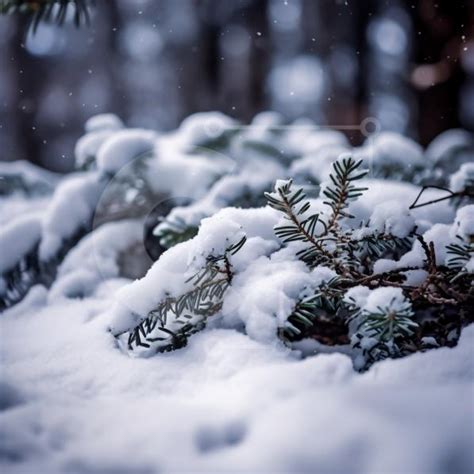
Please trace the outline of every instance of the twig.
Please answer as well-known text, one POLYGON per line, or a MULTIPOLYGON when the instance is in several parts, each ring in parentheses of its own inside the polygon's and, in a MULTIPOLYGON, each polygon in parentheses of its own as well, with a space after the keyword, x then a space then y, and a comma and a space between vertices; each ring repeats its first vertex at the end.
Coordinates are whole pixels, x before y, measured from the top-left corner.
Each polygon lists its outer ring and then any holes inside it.
POLYGON ((409 206, 409 209, 414 209, 451 199, 458 197, 474 197, 474 193, 467 189, 458 192, 454 192, 447 188, 441 186, 433 185, 428 185, 422 187, 414 202, 409 206), (427 189, 436 189, 444 191, 448 193, 448 195, 419 204, 418 203, 422 195, 427 189))

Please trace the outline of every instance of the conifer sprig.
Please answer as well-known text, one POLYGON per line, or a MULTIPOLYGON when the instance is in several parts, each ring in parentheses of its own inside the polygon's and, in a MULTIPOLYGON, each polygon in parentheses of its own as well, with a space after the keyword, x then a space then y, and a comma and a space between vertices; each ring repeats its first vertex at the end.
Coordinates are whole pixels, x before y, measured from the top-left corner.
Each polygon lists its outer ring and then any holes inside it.
POLYGON ((305 218, 304 215, 310 208, 310 203, 306 200, 306 196, 301 187, 296 190, 292 188, 292 179, 279 183, 276 187, 276 193, 264 193, 268 203, 272 208, 284 213, 285 219, 289 221, 288 224, 277 226, 274 229, 276 235, 285 243, 299 241, 312 244, 309 248, 301 250, 298 254, 300 258, 310 264, 322 263, 331 259, 333 255, 324 248, 324 240, 321 239, 326 233, 326 226, 324 222, 319 219, 319 214, 314 214, 305 218), (322 224, 324 231, 319 235, 317 234, 316 227, 318 223, 322 224))
POLYGON ((188 225, 184 220, 177 216, 172 219, 164 218, 160 224, 155 229, 154 233, 159 239, 160 245, 166 248, 170 248, 177 244, 188 240, 192 238, 197 234, 198 230, 197 226, 188 225))
POLYGON ((154 353, 171 351, 183 347, 191 335, 205 328, 207 318, 215 314, 221 309, 224 295, 232 280, 233 274, 229 256, 234 255, 242 248, 246 241, 245 236, 234 244, 228 247, 222 255, 208 257, 205 267, 186 282, 192 282, 193 289, 177 297, 167 297, 139 324, 130 331, 115 335, 121 342, 125 341, 124 348, 131 353, 142 351, 154 353))
POLYGON ((60 25, 64 24, 67 18, 68 9, 71 7, 73 12, 73 19, 76 26, 79 26, 85 23, 89 23, 89 7, 92 0, 3 0, 0 4, 0 14, 6 14, 21 13, 27 15, 30 19, 30 25, 34 33, 42 21, 52 21, 60 25))
POLYGON ((360 170, 362 162, 349 157, 334 163, 330 178, 333 186, 329 185, 323 191, 323 195, 328 199, 323 202, 332 209, 329 218, 322 219, 318 213, 306 216, 311 206, 305 194, 301 188, 294 189, 292 180, 277 182, 274 193, 265 193, 269 205, 284 214, 288 224, 275 227, 275 234, 285 243, 296 241, 311 244, 298 252, 297 256, 311 267, 322 264, 338 269, 340 273, 346 273, 351 262, 347 258, 353 250, 350 245, 350 239, 339 232, 338 221, 344 217, 353 217, 347 210, 350 201, 357 199, 367 188, 354 186, 353 182, 362 178, 367 174, 367 170, 360 170), (330 251, 328 247, 333 247, 330 251))
POLYGON ((369 337, 375 337, 379 342, 394 343, 397 337, 406 337, 412 335, 414 329, 419 325, 412 319, 414 315, 410 301, 406 301, 399 307, 395 307, 393 300, 384 306, 378 306, 376 311, 372 311, 362 310, 360 314, 361 320, 358 329, 365 333, 369 337))
POLYGON ((280 331, 280 335, 285 339, 289 339, 300 336, 304 330, 309 328, 314 325, 315 320, 320 316, 333 318, 339 315, 341 309, 347 309, 347 305, 343 302, 344 291, 341 278, 337 276, 322 284, 318 287, 314 294, 303 298, 296 304, 292 313, 287 319, 286 325, 280 331))
POLYGON ((459 272, 457 276, 460 276, 463 272, 466 273, 465 269, 470 260, 474 258, 474 242, 465 242, 460 236, 456 236, 459 242, 451 244, 446 247, 448 256, 447 263, 448 267, 453 270, 459 272))
POLYGON ((360 169, 363 160, 356 161, 351 157, 347 157, 333 163, 333 173, 330 174, 330 179, 333 185, 327 187, 323 190, 323 194, 327 199, 324 203, 332 209, 332 214, 327 224, 328 229, 332 229, 341 218, 354 218, 347 210, 350 202, 355 200, 363 194, 368 188, 364 187, 356 187, 353 182, 361 179, 367 175, 368 171, 360 169))

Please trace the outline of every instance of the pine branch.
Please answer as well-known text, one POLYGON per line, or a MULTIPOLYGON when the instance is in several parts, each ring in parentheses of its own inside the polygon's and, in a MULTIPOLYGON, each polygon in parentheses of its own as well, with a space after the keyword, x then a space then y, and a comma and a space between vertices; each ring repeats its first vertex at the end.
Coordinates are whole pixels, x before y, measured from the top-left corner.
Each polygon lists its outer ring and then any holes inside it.
POLYGON ((447 246, 447 252, 449 256, 447 262, 448 267, 457 271, 462 271, 466 265, 474 256, 474 242, 464 242, 460 236, 457 236, 457 239, 459 239, 459 243, 451 244, 447 246))
POLYGON ((367 236, 365 236, 357 241, 357 251, 367 255, 372 258, 381 258, 389 253, 393 253, 399 251, 406 251, 410 249, 412 244, 413 239, 410 236, 402 238, 390 234, 382 233, 377 233, 367 236))
POLYGON ((328 230, 333 229, 341 218, 352 218, 353 216, 345 210, 349 207, 349 202, 355 200, 362 195, 367 188, 354 186, 353 182, 362 178, 368 173, 368 170, 359 170, 362 160, 356 162, 352 157, 348 157, 334 163, 333 166, 333 173, 330 174, 330 179, 334 186, 329 186, 324 189, 323 194, 329 199, 323 203, 327 205, 332 209, 332 214, 327 224, 328 230))
POLYGON ((397 337, 405 337, 413 335, 413 329, 419 326, 413 319, 414 314, 410 302, 405 302, 401 308, 392 308, 393 299, 387 306, 378 306, 376 311, 371 312, 362 310, 361 314, 362 320, 359 326, 359 330, 366 332, 369 337, 376 337, 379 342, 394 342, 397 337))
POLYGON ((351 273, 351 260, 347 258, 351 253, 350 238, 339 231, 338 221, 344 217, 352 217, 347 211, 349 202, 358 198, 366 188, 357 187, 352 183, 368 174, 366 170, 360 171, 361 160, 357 162, 349 157, 333 164, 333 173, 329 176, 335 187, 328 186, 322 193, 329 199, 323 202, 331 208, 331 214, 327 223, 321 219, 319 214, 315 214, 305 217, 310 208, 310 204, 301 188, 294 190, 292 186, 292 180, 277 182, 274 193, 265 193, 268 204, 273 208, 283 213, 289 224, 275 227, 275 234, 285 243, 296 241, 310 244, 310 246, 297 252, 297 256, 311 267, 320 264, 328 265, 336 269, 341 274, 351 273), (327 243, 332 243, 333 251, 328 250, 327 243), (319 223, 323 229, 318 233, 316 229, 319 223))
POLYGON ((63 25, 67 17, 69 6, 73 9, 73 17, 75 25, 78 27, 85 23, 89 24, 90 19, 89 14, 89 6, 92 0, 3 0, 0 6, 0 13, 6 15, 17 13, 25 14, 29 17, 31 30, 35 33, 39 24, 43 21, 50 22, 54 22, 59 25, 63 25))
POLYGON ((221 309, 224 295, 232 280, 233 274, 229 256, 237 253, 245 243, 246 239, 244 236, 241 240, 227 248, 222 256, 209 256, 205 267, 190 279, 193 285, 193 289, 177 297, 169 297, 164 299, 143 321, 130 331, 116 335, 119 341, 126 342, 126 350, 131 353, 143 351, 158 353, 172 351, 184 346, 191 335, 203 329, 207 319, 215 314, 221 309))
MULTIPOLYGON (((287 320, 283 328, 279 330, 280 337, 284 340, 293 340, 304 337, 309 329, 313 327, 317 321, 328 320, 335 321, 340 315, 341 311, 348 309, 343 300, 345 290, 340 277, 335 277, 320 286, 313 295, 304 298, 297 302, 293 311, 287 320)), ((343 318, 339 318, 342 320, 346 319, 346 314, 343 318)), ((342 330, 347 334, 347 328, 342 330)))
POLYGON ((271 207, 284 213, 286 218, 291 222, 287 225, 275 227, 275 234, 285 243, 296 241, 300 241, 310 243, 312 247, 299 252, 298 255, 305 261, 310 264, 321 263, 332 259, 332 254, 325 249, 321 237, 327 234, 325 223, 319 220, 319 214, 314 214, 307 218, 300 217, 310 209, 310 203, 306 200, 306 196, 301 187, 295 191, 292 188, 292 179, 275 188, 279 198, 274 197, 272 193, 265 193, 265 197, 271 207), (319 237, 316 233, 316 227, 319 222, 324 226, 324 231, 319 237))
POLYGON ((162 221, 156 228, 154 233, 159 239, 160 245, 168 249, 177 244, 188 240, 194 237, 198 231, 198 227, 196 226, 187 225, 185 221, 178 217, 174 217, 172 220, 167 218, 162 219, 162 221))
POLYGON ((365 369, 375 362, 390 357, 399 357, 412 345, 415 337, 415 332, 420 327, 414 319, 415 315, 410 301, 405 298, 401 300, 395 296, 385 304, 377 305, 375 310, 370 310, 364 307, 360 308, 354 313, 353 318, 358 321, 357 331, 352 338, 353 348, 361 350, 365 360, 365 364, 359 365, 358 369, 365 369))

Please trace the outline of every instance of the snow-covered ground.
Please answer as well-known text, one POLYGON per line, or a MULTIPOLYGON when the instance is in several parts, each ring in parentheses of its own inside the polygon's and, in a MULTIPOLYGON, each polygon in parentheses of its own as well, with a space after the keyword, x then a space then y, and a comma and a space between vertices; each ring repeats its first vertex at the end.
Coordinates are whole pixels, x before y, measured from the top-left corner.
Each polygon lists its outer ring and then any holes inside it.
POLYGON ((474 327, 465 328, 458 347, 439 349, 377 364, 364 374, 354 373, 351 360, 343 354, 322 354, 302 359, 280 347, 261 343, 233 330, 209 329, 193 336, 185 349, 147 359, 126 357, 114 344, 114 340, 107 331, 114 291, 123 280, 107 280, 90 298, 82 300, 56 299, 48 304, 46 290, 36 286, 23 302, 3 314, 0 320, 2 373, 0 397, 0 450, 2 473, 119 473, 202 472, 297 473, 301 472, 382 473, 471 473, 474 467, 473 385, 474 369, 474 327))
MULTIPOLYGON (((347 341, 328 346, 307 337, 288 348, 278 337, 298 303, 336 275, 334 266, 309 266, 298 257, 299 241, 283 245, 274 232, 284 220, 277 207, 262 204, 263 191, 288 185, 290 175, 310 192, 306 213, 328 217, 328 204, 314 195, 314 188, 328 180, 334 163, 349 152, 361 159, 370 171, 360 183, 368 191, 349 204, 351 215, 341 226, 355 242, 370 235, 406 238, 416 230, 429 242, 437 265, 449 267, 448 244, 459 243, 469 250, 459 269, 462 279, 473 274, 474 205, 461 200, 456 208, 449 200, 410 209, 426 179, 449 184, 454 192, 466 190, 473 176, 471 137, 457 131, 447 132, 425 151, 411 139, 384 132, 354 149, 339 132, 293 128, 280 135, 268 128, 278 118, 263 113, 243 135, 235 134, 234 123, 217 113, 187 118, 178 131, 161 135, 142 129, 125 129, 119 118, 109 115, 92 118, 86 125, 87 134, 76 145, 78 172, 59 180, 24 164, 6 166, 5 195, 0 198, 0 296, 5 297, 5 310, 0 317, 0 470, 14 474, 58 473, 125 474, 184 472, 423 474, 474 473, 474 324, 463 329, 457 347, 434 349, 376 363, 366 372, 358 373, 357 353, 347 341), (177 315, 148 332, 153 345, 130 348, 129 333, 164 302, 190 292, 205 265, 224 254, 233 274, 205 329, 190 337, 186 348, 157 354, 159 344, 169 344, 162 331, 182 324, 177 315), (173 244, 154 264, 144 250, 144 220, 149 211, 164 198, 187 198, 189 204, 173 208, 165 221, 154 222, 155 235, 162 236, 182 224, 189 235, 173 244), (20 279, 34 264, 55 274, 48 289, 39 285, 31 287, 20 279), (235 254, 229 251, 239 241, 246 243, 235 254), (444 161, 457 163, 446 172, 444 161), (93 223, 93 232, 80 234, 93 223)), ((376 259, 370 277, 397 269, 405 273, 407 286, 419 287, 428 277, 423 245, 413 237, 401 255, 376 259)), ((400 287, 369 288, 358 283, 345 293, 363 315, 385 306, 396 315, 405 308, 409 326, 413 313, 400 287)), ((441 189, 429 189, 422 194, 424 203, 444 196, 441 189)), ((415 348, 439 346, 432 336, 415 348)), ((184 315, 198 327, 202 313, 184 315)))

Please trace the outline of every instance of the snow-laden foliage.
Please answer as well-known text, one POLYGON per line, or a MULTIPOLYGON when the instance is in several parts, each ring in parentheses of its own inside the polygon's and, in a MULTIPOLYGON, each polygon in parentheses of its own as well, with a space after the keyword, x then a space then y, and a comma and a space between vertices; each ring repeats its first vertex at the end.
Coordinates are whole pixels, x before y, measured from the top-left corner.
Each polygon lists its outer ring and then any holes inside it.
MULTIPOLYGON (((203 113, 187 118, 178 130, 168 133, 126 128, 119 118, 109 114, 90 118, 75 149, 78 172, 59 181, 48 179, 40 194, 48 197, 38 210, 31 205, 38 200, 38 192, 24 192, 19 203, 15 185, 4 190, 1 207, 32 212, 13 218, 0 234, 0 240, 9 250, 0 262, 2 275, 0 290, 4 308, 19 302, 36 283, 51 287, 47 301, 89 296, 104 282, 118 277, 139 278, 115 293, 115 304, 109 309, 110 331, 123 351, 138 357, 181 348, 196 331, 215 326, 239 329, 255 340, 290 347, 329 347, 351 355, 357 369, 365 369, 382 358, 398 357, 431 347, 456 344, 462 327, 471 322, 473 257, 472 200, 472 140, 467 132, 453 131, 435 140, 426 152, 413 140, 386 131, 367 138, 363 146, 352 148, 343 134, 333 130, 322 130, 308 122, 285 126, 281 117, 271 113, 259 114, 248 127, 218 113, 203 113)), ((32 189, 45 180, 38 171, 32 170, 19 189, 32 189)))

